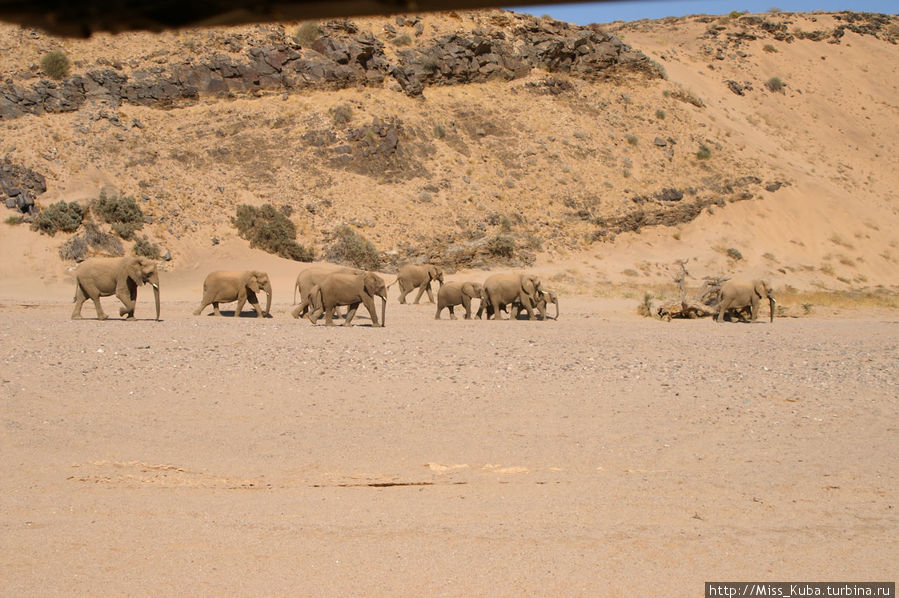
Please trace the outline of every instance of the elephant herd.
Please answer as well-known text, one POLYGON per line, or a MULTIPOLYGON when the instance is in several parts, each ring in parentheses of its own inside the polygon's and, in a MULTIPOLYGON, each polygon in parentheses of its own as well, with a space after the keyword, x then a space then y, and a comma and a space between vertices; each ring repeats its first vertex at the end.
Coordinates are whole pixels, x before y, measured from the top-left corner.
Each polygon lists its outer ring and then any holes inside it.
MULTIPOLYGON (((433 304, 431 282, 438 282, 436 319, 440 319, 443 310, 448 309, 451 319, 456 319, 454 307, 463 306, 466 320, 472 317, 472 299, 479 299, 476 318, 501 319, 500 312, 507 311, 510 319, 517 319, 523 310, 529 319, 546 319, 548 304, 555 304, 555 320, 559 317, 558 296, 544 288, 539 278, 531 274, 515 273, 493 274, 482 283, 471 281, 444 282, 443 270, 431 264, 407 264, 399 269, 396 279, 388 285, 378 273, 351 268, 320 265, 308 267, 299 273, 294 286, 294 303, 300 302, 290 314, 295 318, 305 316, 314 324, 323 316, 327 325, 332 325, 338 307, 347 306, 343 324, 349 327, 360 304, 367 307, 373 326, 384 326, 386 315, 387 289, 397 283, 400 291, 399 302, 405 303, 407 294, 417 289, 416 305, 426 291, 433 304), (380 320, 375 307, 375 296, 381 299, 380 320)), ((107 319, 98 298, 114 295, 124 304, 119 314, 133 320, 138 286, 150 283, 154 290, 157 321, 160 315, 159 278, 155 262, 141 257, 93 258, 82 263, 76 271, 75 305, 71 319, 81 319, 82 304, 89 298, 94 302, 99 320, 107 319)), ((198 316, 210 303, 216 315, 220 315, 219 303, 237 302, 233 315, 238 316, 248 300, 259 318, 271 313, 272 285, 267 272, 250 271, 214 271, 207 276, 203 284, 203 295, 199 306, 193 313, 198 316), (257 295, 260 291, 267 294, 266 308, 262 310, 257 295)), ((728 281, 721 289, 717 319, 721 321, 727 310, 751 308, 752 320, 756 320, 760 300, 768 298, 773 322, 774 302, 769 283, 763 281, 728 281)))

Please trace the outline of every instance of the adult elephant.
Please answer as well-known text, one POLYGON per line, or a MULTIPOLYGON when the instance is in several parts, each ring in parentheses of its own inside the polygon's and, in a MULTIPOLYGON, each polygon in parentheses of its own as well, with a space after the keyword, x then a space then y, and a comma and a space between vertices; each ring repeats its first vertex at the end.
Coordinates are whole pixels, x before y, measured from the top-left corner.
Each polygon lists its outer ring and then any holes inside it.
POLYGON ((484 288, 480 283, 474 282, 449 282, 440 287, 438 292, 437 309, 434 319, 440 319, 440 314, 444 308, 448 308, 451 319, 456 319, 454 312, 454 306, 462 304, 465 310, 465 319, 471 319, 471 300, 477 298, 483 302, 484 298, 484 288))
POLYGON ((212 304, 215 316, 220 316, 219 303, 237 302, 234 312, 234 317, 239 317, 244 304, 248 301, 255 309, 259 318, 269 314, 272 300, 272 288, 268 273, 261 271, 251 271, 213 271, 206 277, 203 287, 203 297, 199 307, 194 311, 194 315, 200 315, 207 305, 212 304), (263 290, 267 295, 267 303, 264 313, 260 306, 256 294, 263 290))
POLYGON ((721 322, 724 318, 725 312, 730 309, 739 311, 746 307, 750 307, 751 321, 756 321, 759 311, 759 304, 761 299, 768 299, 770 312, 770 322, 773 322, 775 306, 775 301, 770 283, 764 280, 729 280, 721 286, 716 321, 721 322))
MULTIPOLYGON (((547 308, 549 304, 554 304, 556 313, 553 319, 558 320, 559 316, 559 306, 557 294, 550 290, 544 289, 536 292, 536 304, 534 306, 540 315, 540 319, 546 319, 547 315, 547 308)), ((517 319, 521 310, 521 303, 517 301, 512 304, 510 314, 510 319, 517 319)))
POLYGON ((343 266, 322 264, 313 266, 306 268, 299 273, 296 280, 294 288, 294 304, 297 300, 298 295, 300 299, 300 305, 290 312, 294 318, 298 318, 306 314, 310 307, 309 299, 312 288, 317 285, 321 284, 328 275, 335 273, 359 274, 365 271, 343 266))
POLYGON ((333 315, 336 308, 341 305, 349 306, 344 322, 344 326, 349 326, 360 303, 364 304, 369 313, 374 326, 385 326, 387 293, 385 282, 381 276, 372 272, 365 272, 360 274, 342 273, 333 273, 329 275, 318 285, 314 286, 310 294, 310 298, 313 308, 308 314, 309 320, 314 324, 324 312, 326 325, 333 325, 333 315), (374 299, 376 296, 382 299, 381 321, 379 325, 374 299))
POLYGON ((124 304, 119 313, 127 319, 133 319, 138 286, 149 282, 154 290, 157 322, 160 315, 159 280, 156 262, 140 257, 123 257, 121 258, 91 258, 80 264, 75 272, 76 286, 74 299, 75 305, 71 319, 82 319, 81 312, 83 303, 89 298, 94 302, 98 319, 103 321, 109 317, 102 310, 99 298, 114 295, 124 304))
POLYGON ((400 292, 399 301, 402 305, 406 303, 406 295, 418 287, 419 291, 414 301, 415 304, 418 304, 423 293, 427 291, 429 302, 434 303, 434 298, 431 289, 431 282, 436 280, 442 288, 444 283, 443 270, 437 266, 432 264, 407 264, 399 268, 396 279, 390 286, 398 283, 400 292))
POLYGON ((493 274, 484 283, 486 301, 482 301, 477 314, 479 318, 486 307, 488 320, 492 316, 496 319, 500 319, 499 312, 505 309, 507 305, 511 306, 517 302, 527 311, 529 319, 536 319, 533 309, 537 302, 537 293, 542 290, 541 282, 539 278, 531 274, 512 273, 508 274, 493 274))

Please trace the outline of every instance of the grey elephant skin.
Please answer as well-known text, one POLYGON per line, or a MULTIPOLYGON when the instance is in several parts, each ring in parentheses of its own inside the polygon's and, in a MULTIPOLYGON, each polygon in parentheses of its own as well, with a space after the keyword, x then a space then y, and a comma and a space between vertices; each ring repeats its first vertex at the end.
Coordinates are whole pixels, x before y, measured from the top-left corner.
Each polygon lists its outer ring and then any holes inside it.
POLYGON ((333 265, 317 265, 306 268, 299 273, 296 280, 294 288, 294 303, 296 303, 298 295, 300 300, 299 306, 292 310, 291 314, 294 318, 298 318, 306 314, 311 307, 310 293, 315 286, 321 284, 327 276, 334 273, 355 274, 361 274, 365 272, 358 269, 333 265))
POLYGON ((750 308, 752 322, 758 318, 760 301, 764 299, 768 299, 770 311, 770 322, 773 322, 776 301, 773 296, 770 283, 764 280, 729 280, 722 285, 719 296, 718 311, 716 318, 717 323, 723 321, 725 313, 731 309, 738 311, 746 307, 750 308))
POLYGON ((120 258, 91 258, 80 264, 75 273, 76 285, 74 300, 75 304, 71 319, 81 319, 82 304, 89 298, 94 302, 99 320, 104 320, 109 317, 102 310, 99 298, 114 295, 124 304, 119 313, 127 319, 133 319, 137 295, 137 287, 150 282, 154 290, 156 314, 157 322, 160 315, 159 280, 156 263, 145 258, 137 257, 124 257, 120 258))
POLYGON ((272 300, 272 287, 268 274, 261 271, 214 271, 206 276, 203 287, 203 298, 198 308, 194 311, 194 315, 200 315, 207 306, 212 304, 215 316, 221 316, 219 309, 219 304, 237 301, 233 316, 238 318, 244 305, 248 300, 256 311, 259 318, 269 314, 272 300), (267 303, 264 313, 261 308, 256 294, 262 291, 267 294, 267 303))
POLYGON ((465 310, 465 319, 471 319, 471 300, 476 298, 483 302, 484 298, 484 288, 480 283, 474 282, 448 282, 441 287, 438 292, 437 303, 437 310, 435 315, 435 319, 440 319, 440 315, 444 308, 448 309, 451 319, 456 319, 454 312, 454 307, 461 304, 465 310))
MULTIPOLYGON (((547 310, 549 304, 555 304, 555 313, 554 320, 558 320, 559 316, 559 308, 558 295, 553 291, 545 289, 537 291, 535 308, 539 314, 541 319, 545 320, 548 317, 547 310)), ((510 319, 517 319, 521 310, 521 305, 519 301, 512 304, 510 315, 510 319)))
POLYGON ((386 317, 387 288, 382 277, 372 272, 367 272, 360 274, 334 273, 329 275, 318 285, 313 288, 310 294, 313 309, 308 313, 309 320, 314 324, 323 313, 325 317, 325 325, 334 326, 333 317, 336 307, 343 305, 349 306, 344 322, 344 326, 350 326, 359 304, 364 304, 369 313, 373 326, 384 326, 386 317), (379 323, 374 300, 376 296, 381 298, 382 302, 381 319, 379 323))
POLYGON ((527 313, 530 320, 538 319, 534 312, 534 307, 538 302, 537 293, 542 290, 542 284, 539 278, 531 274, 515 273, 508 274, 494 274, 485 281, 484 285, 486 300, 481 302, 477 316, 481 317, 482 312, 486 309, 487 318, 501 319, 499 313, 517 302, 527 313))
POLYGON ((432 264, 424 264, 420 265, 412 264, 406 264, 399 269, 397 275, 397 279, 389 285, 398 284, 400 293, 399 300, 400 304, 405 304, 407 294, 418 288, 418 293, 413 303, 418 304, 422 295, 426 290, 430 302, 434 304, 434 298, 431 289, 431 281, 437 281, 442 288, 444 281, 444 274, 442 269, 432 264))

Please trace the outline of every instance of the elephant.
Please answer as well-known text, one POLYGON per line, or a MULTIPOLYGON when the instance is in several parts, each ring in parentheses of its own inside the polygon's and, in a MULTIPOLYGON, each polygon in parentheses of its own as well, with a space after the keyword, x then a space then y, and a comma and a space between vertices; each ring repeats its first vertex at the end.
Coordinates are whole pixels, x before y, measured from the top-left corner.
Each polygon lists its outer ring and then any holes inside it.
MULTIPOLYGON (((553 319, 558 320, 559 314, 559 306, 557 294, 550 290, 544 289, 536 293, 537 300, 535 306, 540 315, 540 319, 546 319, 547 315, 547 308, 550 303, 554 304, 556 309, 556 313, 553 319)), ((517 301, 512 304, 510 314, 510 319, 518 319, 519 312, 521 311, 521 303, 517 301)))
POLYGON ((770 282, 763 280, 728 280, 721 287, 717 309, 718 313, 715 319, 720 323, 724 318, 725 312, 730 309, 739 311, 746 307, 750 307, 751 321, 755 321, 758 315, 760 299, 768 298, 770 313, 770 322, 773 322, 776 301, 773 296, 770 282))
POLYGON ((481 302, 477 315, 480 319, 482 312, 486 309, 488 320, 492 316, 496 319, 500 319, 499 312, 517 301, 527 311, 529 319, 537 319, 532 309, 537 303, 537 293, 543 290, 540 278, 530 274, 510 273, 508 274, 494 274, 485 281, 484 286, 486 299, 481 302))
POLYGON ((206 278, 203 285, 203 297, 199 306, 193 313, 198 316, 209 303, 213 305, 215 315, 220 317, 219 304, 237 301, 233 316, 238 318, 244 305, 248 299, 260 318, 269 314, 272 300, 272 288, 268 273, 250 270, 248 271, 213 271, 206 278), (267 295, 267 304, 264 312, 260 307, 256 294, 263 290, 267 295))
POLYGON ((399 301, 402 305, 406 303, 406 295, 416 288, 420 289, 413 303, 418 304, 423 293, 427 291, 429 302, 434 303, 434 298, 431 289, 431 282, 437 280, 442 288, 444 283, 443 270, 439 267, 432 264, 424 264, 420 265, 412 264, 407 264, 398 269, 397 279, 388 286, 398 283, 400 292, 399 301))
POLYGON ((360 303, 364 304, 370 315, 373 326, 384 326, 386 317, 387 288, 382 277, 373 272, 365 272, 360 274, 342 273, 333 273, 329 275, 319 284, 314 286, 310 293, 310 300, 313 308, 307 315, 310 321, 314 324, 323 312, 325 316, 325 325, 334 326, 333 315, 337 306, 342 305, 349 306, 343 325, 349 326, 360 303), (375 296, 381 297, 382 301, 381 320, 379 324, 374 301, 375 296))
POLYGON ((465 319, 471 319, 471 300, 478 297, 483 303, 484 297, 484 288, 480 283, 474 282, 449 282, 440 287, 438 293, 437 310, 435 315, 435 319, 440 319, 440 314, 444 308, 448 308, 451 319, 456 319, 454 312, 454 306, 462 304, 465 310, 465 319))
POLYGON ((310 293, 314 286, 321 283, 329 274, 336 273, 360 274, 365 272, 362 270, 347 267, 326 265, 317 265, 302 270, 298 275, 295 283, 294 292, 294 303, 296 303, 298 293, 300 298, 300 304, 290 313, 295 319, 306 314, 311 305, 309 301, 310 293))
POLYGON ((81 312, 83 303, 89 298, 94 302, 99 321, 109 318, 103 311, 99 299, 101 297, 115 295, 124 305, 120 310, 120 316, 125 316, 129 320, 133 320, 137 294, 137 286, 150 283, 154 290, 156 314, 157 322, 160 315, 159 280, 156 262, 140 257, 122 257, 120 258, 91 258, 80 264, 76 271, 75 306, 71 316, 73 320, 82 319, 81 312))

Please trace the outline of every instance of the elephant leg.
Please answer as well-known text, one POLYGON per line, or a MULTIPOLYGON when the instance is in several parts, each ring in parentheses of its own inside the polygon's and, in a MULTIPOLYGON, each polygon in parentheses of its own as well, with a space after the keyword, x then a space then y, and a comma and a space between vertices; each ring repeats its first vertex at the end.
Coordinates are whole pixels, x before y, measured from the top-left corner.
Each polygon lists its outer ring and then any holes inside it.
POLYGON ((204 299, 201 303, 198 308, 194 310, 193 315, 198 316, 202 313, 202 311, 209 305, 209 301, 208 303, 205 298, 204 299))
POLYGON ((123 304, 123 306, 119 311, 121 316, 126 316, 127 319, 132 319, 134 316, 134 312, 136 300, 136 285, 131 283, 122 288, 117 289, 116 296, 123 304))
POLYGON ((259 304, 259 301, 254 291, 248 291, 247 295, 247 299, 251 306, 256 310, 258 318, 263 318, 264 316, 263 312, 259 304))
POLYGON ((454 308, 453 304, 448 306, 449 316, 451 320, 456 320, 457 318, 454 313, 454 308))
POLYGON ((76 284, 75 301, 75 305, 73 311, 71 315, 71 319, 76 320, 82 319, 81 312, 83 304, 86 301, 87 297, 83 289, 80 284, 76 284))
POLYGON ((234 318, 239 317, 245 304, 247 300, 247 296, 245 292, 238 294, 237 302, 234 313, 234 318))
POLYGON ((465 314, 464 319, 468 320, 471 319, 471 300, 468 296, 463 294, 462 299, 462 304, 465 310, 465 314))
MULTIPOLYGON (((374 298, 367 296, 363 296, 363 303, 368 311, 372 322, 373 326, 377 327, 380 326, 377 314, 374 298)), ((353 308, 358 308, 358 302, 353 308)))
POLYGON ((215 316, 222 316, 222 315, 219 308, 219 302, 217 301, 213 301, 212 303, 214 311, 215 316))
POLYGON ((513 303, 510 307, 510 319, 517 320, 520 312, 520 305, 516 303, 513 303))
POLYGON ((324 311, 325 326, 335 326, 333 319, 334 314, 335 306, 326 307, 324 311))
POLYGON ((528 315, 528 320, 533 320, 537 319, 533 309, 531 300, 529 296, 523 292, 522 292, 519 298, 521 304, 524 308, 528 315))
POLYGON ((437 309, 435 316, 435 319, 438 320, 440 319, 440 315, 442 310, 447 306, 441 302, 438 302, 437 309))
POLYGON ((355 315, 359 305, 358 301, 357 303, 349 304, 346 315, 345 314, 344 318, 343 326, 350 326, 353 319, 355 315))
POLYGON ((751 321, 756 321, 759 311, 760 301, 758 297, 753 294, 751 301, 750 307, 751 313, 751 321))
POLYGON ((399 301, 402 305, 406 303, 406 296, 409 292, 410 289, 407 289, 404 282, 401 278, 398 282, 399 292, 400 292, 399 297, 399 301))
POLYGON ((727 310, 730 306, 731 302, 727 299, 723 299, 719 305, 719 311, 716 320, 719 323, 724 321, 724 317, 727 310))
POLYGON ((431 285, 430 281, 429 281, 424 288, 427 292, 428 298, 429 298, 429 302, 433 304, 434 302, 434 297, 432 292, 431 285))
POLYGON ((419 304, 421 296, 422 296, 426 288, 427 288, 429 296, 431 296, 430 287, 429 283, 428 282, 427 286, 423 285, 421 285, 417 288, 419 288, 418 293, 414 301, 414 304, 419 304))

